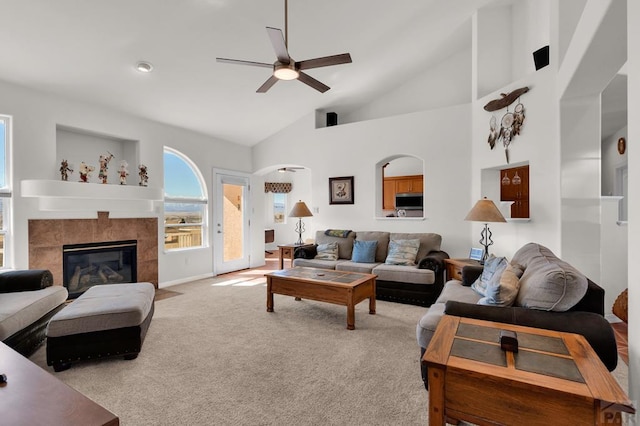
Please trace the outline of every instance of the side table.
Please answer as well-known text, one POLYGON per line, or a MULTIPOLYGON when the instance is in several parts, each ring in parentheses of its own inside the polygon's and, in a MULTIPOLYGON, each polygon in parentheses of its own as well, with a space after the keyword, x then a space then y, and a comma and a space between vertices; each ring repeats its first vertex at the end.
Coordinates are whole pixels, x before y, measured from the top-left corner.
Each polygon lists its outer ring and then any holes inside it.
POLYGON ((303 247, 310 247, 314 244, 283 244, 278 246, 279 250, 279 269, 284 269, 284 259, 290 259, 292 265, 294 257, 294 252, 296 248, 303 247))
POLYGON ((462 268, 465 266, 481 266, 479 261, 463 258, 450 258, 444 260, 446 269, 446 281, 454 279, 457 280, 462 281, 462 268))

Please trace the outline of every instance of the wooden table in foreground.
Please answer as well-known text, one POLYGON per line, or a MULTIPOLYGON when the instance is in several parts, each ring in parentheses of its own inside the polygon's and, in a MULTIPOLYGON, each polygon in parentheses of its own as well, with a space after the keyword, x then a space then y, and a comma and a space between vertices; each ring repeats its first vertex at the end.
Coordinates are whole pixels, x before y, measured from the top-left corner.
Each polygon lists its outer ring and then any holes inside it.
POLYGON ((297 267, 292 269, 280 270, 265 274, 267 281, 267 312, 273 312, 274 301, 273 294, 279 294, 347 306, 347 329, 351 330, 355 329, 355 305, 368 298, 369 302, 369 314, 375 314, 376 308, 375 292, 376 286, 376 275, 371 274, 346 272, 313 268, 297 267))
POLYGON ((442 425, 460 420, 478 424, 577 425, 594 425, 621 424, 621 411, 634 413, 635 409, 625 393, 597 356, 584 337, 580 335, 444 315, 422 359, 428 366, 429 402, 429 425, 442 425), (517 334, 520 349, 517 353, 502 351, 498 342, 500 330, 514 330, 517 334))
POLYGON ((64 383, 4 344, 0 342, 0 373, 7 375, 7 383, 0 385, 0 423, 8 425, 48 425, 87 426, 98 425, 115 426, 119 425, 119 418, 112 413, 64 383))

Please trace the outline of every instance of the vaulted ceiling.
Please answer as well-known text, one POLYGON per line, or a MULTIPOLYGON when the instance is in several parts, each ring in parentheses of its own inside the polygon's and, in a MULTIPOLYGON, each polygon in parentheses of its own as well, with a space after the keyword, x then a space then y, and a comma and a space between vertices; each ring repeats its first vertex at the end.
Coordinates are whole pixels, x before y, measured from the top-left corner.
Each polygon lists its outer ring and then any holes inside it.
POLYGON ((470 46, 469 19, 474 11, 491 0, 397 0, 289 0, 289 50, 295 61, 349 52, 354 63, 310 70, 308 74, 330 86, 331 90, 322 94, 297 81, 280 81, 265 95, 255 91, 270 75, 271 69, 217 63, 216 56, 272 63, 275 55, 264 27, 284 28, 284 0, 120 0, 98 1, 76 0, 5 0, 2 4, 0 79, 73 99, 99 104, 131 114, 189 129, 226 140, 251 146, 317 109, 357 108, 385 93, 445 57, 470 46), (133 66, 140 60, 149 61, 155 67, 150 74, 139 73, 133 66))

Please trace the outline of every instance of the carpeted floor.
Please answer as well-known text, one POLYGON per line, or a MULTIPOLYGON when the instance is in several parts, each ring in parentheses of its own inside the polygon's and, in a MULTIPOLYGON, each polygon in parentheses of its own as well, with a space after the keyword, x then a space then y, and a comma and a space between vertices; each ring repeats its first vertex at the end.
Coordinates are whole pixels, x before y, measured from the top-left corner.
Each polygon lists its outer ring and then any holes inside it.
MULTIPOLYGON (((30 359, 60 379, 118 415, 122 425, 421 425, 427 424, 427 395, 419 375, 419 351, 415 338, 415 325, 427 308, 377 301, 377 315, 369 315, 366 300, 356 307, 356 330, 346 330, 346 307, 275 295, 275 313, 266 313, 265 270, 250 270, 239 274, 203 280, 171 287, 170 292, 157 300, 155 314, 139 357, 132 361, 117 359, 76 364, 66 371, 55 373, 46 364, 45 348, 41 347, 30 359)), ((627 389, 627 367, 621 360, 614 374, 623 388, 627 389)))
MULTIPOLYGON (((423 425, 427 423, 427 395, 419 376, 419 349, 415 340, 415 325, 426 308, 378 301, 376 315, 369 315, 366 300, 356 307, 356 330, 346 330, 346 307, 275 295, 275 313, 266 313, 266 290, 262 271, 252 270, 244 277, 221 277, 170 287, 181 295, 157 301, 155 314, 139 357, 132 361, 117 359, 78 364, 66 371, 52 374, 119 416, 123 425, 358 425, 423 425)), ((45 350, 43 346, 30 359, 47 370, 45 350)))

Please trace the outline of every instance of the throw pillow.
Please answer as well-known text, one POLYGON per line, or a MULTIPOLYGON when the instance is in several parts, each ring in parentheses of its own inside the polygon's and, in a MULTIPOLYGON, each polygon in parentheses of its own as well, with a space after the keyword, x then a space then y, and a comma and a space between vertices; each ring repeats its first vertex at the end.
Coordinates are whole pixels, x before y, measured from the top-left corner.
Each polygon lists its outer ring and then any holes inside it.
POLYGON ((375 256, 377 245, 377 241, 355 240, 353 250, 352 257, 351 261, 361 263, 375 263, 375 256))
POLYGON ((314 259, 327 260, 331 260, 333 261, 338 259, 338 244, 335 242, 331 242, 333 243, 319 244, 317 247, 317 254, 314 259))
POLYGON ((478 278, 470 287, 482 296, 486 296, 486 289, 489 283, 493 280, 495 280, 495 285, 498 285, 501 276, 508 264, 506 258, 502 257, 497 257, 491 254, 488 259, 485 261, 482 274, 478 278))
POLYGON ((509 264, 504 270, 498 283, 493 280, 488 283, 484 297, 478 301, 478 304, 484 305, 507 306, 512 306, 516 299, 519 288, 519 279, 523 273, 523 267, 520 265, 515 265, 509 264))
POLYGON ((416 256, 420 245, 420 239, 410 239, 408 240, 391 240, 389 244, 389 251, 384 264, 401 265, 415 265, 416 256))

